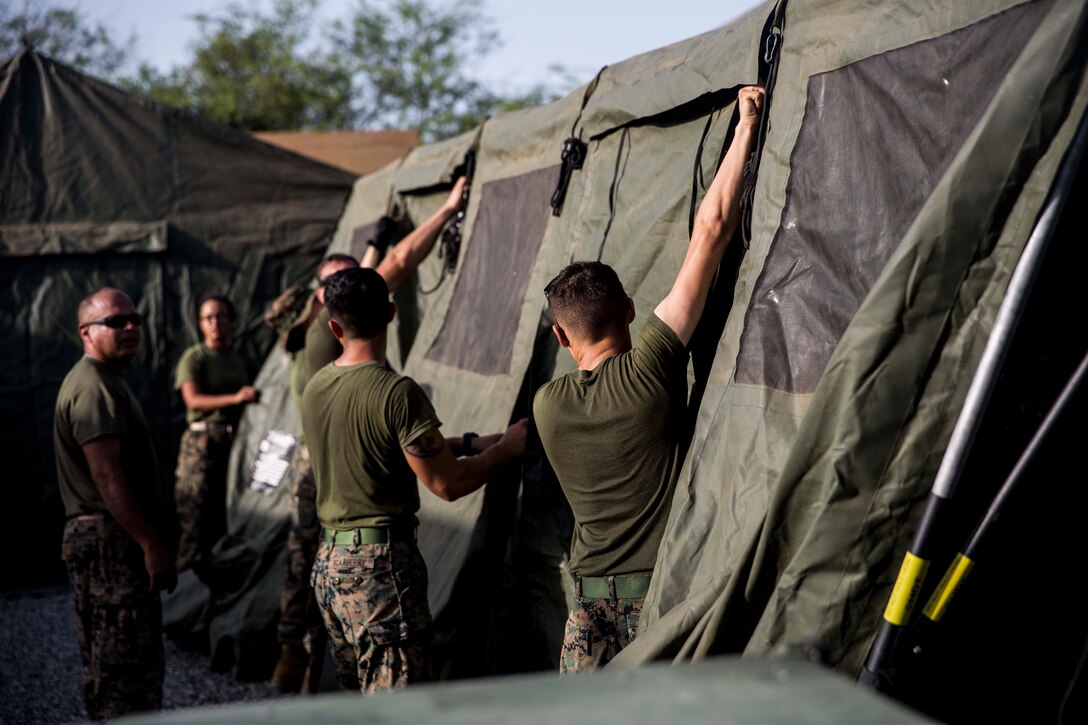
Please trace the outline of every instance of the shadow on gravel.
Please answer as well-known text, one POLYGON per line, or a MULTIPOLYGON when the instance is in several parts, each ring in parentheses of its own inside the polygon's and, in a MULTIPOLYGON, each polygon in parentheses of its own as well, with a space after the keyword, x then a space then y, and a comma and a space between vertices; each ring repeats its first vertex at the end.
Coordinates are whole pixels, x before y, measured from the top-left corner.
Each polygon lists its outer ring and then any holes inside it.
MULTIPOLYGON (((84 720, 80 689, 81 669, 74 624, 74 611, 70 591, 65 587, 0 593, 0 722, 6 725, 60 723, 84 720)), ((180 650, 170 639, 165 638, 166 670, 164 689, 164 709, 260 700, 283 697, 270 682, 248 683, 238 681, 232 674, 210 672, 204 655, 180 650)))

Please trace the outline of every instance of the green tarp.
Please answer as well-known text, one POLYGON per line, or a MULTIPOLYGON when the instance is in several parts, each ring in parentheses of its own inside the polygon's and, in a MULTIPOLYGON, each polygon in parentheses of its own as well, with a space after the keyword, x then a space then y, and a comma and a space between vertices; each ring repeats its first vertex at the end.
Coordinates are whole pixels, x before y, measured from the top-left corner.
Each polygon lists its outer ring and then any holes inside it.
MULTIPOLYGON (((852 8, 850 22, 812 4, 788 4, 783 52, 756 192, 752 245, 742 264, 734 309, 722 335, 644 615, 647 634, 620 658, 627 665, 665 654, 686 658, 727 651, 761 652, 809 637, 823 642, 833 663, 848 673, 859 669, 976 366, 1006 284, 1083 112, 1083 2, 974 3, 939 9, 927 4, 901 4, 902 23, 890 24, 884 4, 852 8), (903 125, 880 124, 838 142, 865 151, 867 165, 897 183, 914 210, 904 236, 855 238, 848 230, 868 224, 843 218, 843 207, 819 211, 828 221, 783 217, 801 190, 793 186, 807 159, 818 158, 821 166, 803 170, 814 180, 835 179, 855 201, 871 190, 872 180, 840 175, 851 166, 846 151, 817 154, 802 145, 809 125, 821 123, 836 104, 849 105, 848 119, 874 118, 877 103, 903 125), (836 286, 810 295, 801 322, 836 315, 849 323, 829 341, 807 345, 802 335, 781 335, 797 322, 780 318, 766 322, 791 360, 767 360, 740 383, 745 337, 756 334, 756 291, 783 300, 793 291, 801 295, 819 249, 808 252, 778 246, 795 225, 810 225, 803 242, 858 244, 885 250, 884 260, 835 270, 836 286), (921 132, 927 117, 944 118, 943 129, 964 112, 976 117, 960 146, 949 148, 936 177, 930 164, 913 163, 933 141, 921 132), (963 48, 992 55, 991 64, 1009 71, 995 77, 977 70, 959 82, 991 85, 985 96, 950 86, 959 65, 974 60, 963 48), (814 391, 792 378, 774 377, 775 365, 802 368, 814 360, 821 369, 814 391), (791 273, 768 285, 763 277, 781 252, 791 273), (836 72, 849 75, 832 97, 824 96, 836 72), (880 58, 879 82, 858 65, 880 58), (941 38, 958 33, 954 42, 935 49, 941 38), (853 283, 854 295, 835 293, 853 283), (922 147, 904 154, 902 144, 922 147)), ((885 208, 898 198, 892 195, 870 210, 890 217, 885 208)), ((813 137, 822 144, 837 138, 834 131, 813 137)))
POLYGON ((258 364, 268 353, 274 337, 260 322, 265 305, 287 285, 306 280, 326 247, 351 187, 350 175, 116 89, 28 50, 0 64, 0 314, 4 353, 0 358, 0 440, 5 469, 2 499, 4 548, 21 545, 28 531, 53 543, 27 557, 4 557, 4 567, 53 570, 59 552, 60 516, 52 451, 53 406, 59 383, 83 350, 76 331, 76 308, 80 299, 99 286, 112 285, 129 292, 146 319, 142 349, 128 376, 151 424, 159 453, 164 487, 172 487, 174 455, 181 429, 180 402, 172 387, 172 369, 182 351, 198 339, 196 306, 202 294, 228 294, 238 308, 237 341, 242 353, 258 364))
POLYGON ((934 722, 889 700, 852 686, 848 680, 795 657, 752 659, 722 658, 680 668, 648 667, 638 672, 601 672, 587 677, 565 678, 539 674, 485 681, 418 687, 361 699, 354 693, 301 698, 284 701, 176 710, 153 716, 136 715, 123 718, 125 723, 229 723, 244 725, 273 721, 326 723, 363 721, 391 725, 453 724, 474 725, 540 724, 657 723, 673 721, 689 723, 788 725, 841 725, 847 723, 881 723, 885 725, 917 725, 934 722))

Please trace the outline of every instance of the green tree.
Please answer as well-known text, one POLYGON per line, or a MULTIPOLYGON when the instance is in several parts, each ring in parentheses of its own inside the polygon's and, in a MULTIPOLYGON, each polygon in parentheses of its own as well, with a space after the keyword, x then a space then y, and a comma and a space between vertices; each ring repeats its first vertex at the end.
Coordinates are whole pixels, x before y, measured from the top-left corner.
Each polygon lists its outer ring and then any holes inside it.
POLYGON ((6 0, 0 0, 0 60, 16 54, 24 45, 30 45, 44 55, 99 77, 115 78, 128 61, 136 38, 132 35, 122 42, 115 41, 104 25, 91 23, 79 10, 34 0, 24 0, 20 9, 6 0))
POLYGON ((364 127, 410 127, 418 130, 424 142, 433 142, 473 128, 490 114, 550 101, 559 94, 543 84, 514 95, 499 95, 468 75, 468 69, 500 44, 491 19, 484 14, 480 0, 458 0, 442 7, 424 0, 389 0, 381 4, 368 0, 358 0, 350 20, 334 22, 331 34, 335 46, 341 51, 341 61, 351 69, 353 81, 352 107, 357 125, 364 127))
POLYGON ((345 128, 352 124, 350 101, 351 80, 348 72, 331 53, 307 49, 317 0, 276 0, 270 12, 237 3, 229 5, 221 15, 195 15, 199 33, 191 64, 162 73, 144 63, 127 86, 167 104, 186 109, 245 131, 345 128))
POLYGON ((144 63, 125 86, 167 104, 180 107, 246 131, 346 128, 416 128, 427 143, 473 128, 489 115, 552 101, 575 84, 559 65, 550 70, 561 77, 560 83, 543 83, 515 93, 497 93, 469 75, 468 70, 500 42, 479 0, 457 0, 441 7, 430 0, 359 0, 348 20, 319 25, 314 18, 320 0, 274 0, 270 10, 235 3, 218 15, 195 15, 199 33, 190 63, 162 72, 144 63))

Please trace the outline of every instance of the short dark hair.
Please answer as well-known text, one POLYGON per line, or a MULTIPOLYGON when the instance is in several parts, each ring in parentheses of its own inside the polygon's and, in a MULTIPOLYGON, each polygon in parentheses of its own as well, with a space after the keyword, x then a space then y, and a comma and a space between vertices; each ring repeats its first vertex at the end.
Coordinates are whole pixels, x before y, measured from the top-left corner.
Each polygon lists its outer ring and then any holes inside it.
MULTIPOLYGON (((353 267, 359 266, 359 262, 351 255, 344 253, 331 253, 322 260, 318 266, 317 271, 319 273, 327 265, 331 263, 340 263, 347 264, 353 267)), ((321 283, 322 279, 319 274, 317 282, 321 283)))
POLYGON ((560 326, 590 341, 600 340, 626 322, 625 317, 628 297, 615 271, 609 265, 594 261, 581 261, 567 265, 545 288, 545 294, 553 317, 560 326))
POLYGON ((369 268, 352 267, 329 276, 325 285, 325 303, 330 315, 344 330, 349 337, 369 339, 374 337, 384 330, 388 324, 389 292, 387 284, 380 274, 369 268))
POLYGON ((216 294, 203 297, 200 302, 197 309, 198 315, 201 308, 208 302, 216 302, 226 308, 232 322, 237 319, 235 307, 229 298, 223 295, 216 294))

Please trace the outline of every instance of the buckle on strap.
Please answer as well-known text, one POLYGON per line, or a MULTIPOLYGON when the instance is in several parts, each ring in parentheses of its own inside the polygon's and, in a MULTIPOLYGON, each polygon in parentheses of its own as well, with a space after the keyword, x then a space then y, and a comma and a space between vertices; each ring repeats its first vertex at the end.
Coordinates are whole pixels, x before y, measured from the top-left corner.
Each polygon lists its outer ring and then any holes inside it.
POLYGON ((188 430, 195 432, 220 432, 224 431, 228 434, 233 434, 233 427, 229 424, 211 421, 196 421, 188 424, 188 430))
POLYGON ((579 597, 599 599, 635 599, 645 597, 648 591, 651 578, 651 574, 635 574, 631 575, 605 576, 575 576, 575 595, 579 597))

